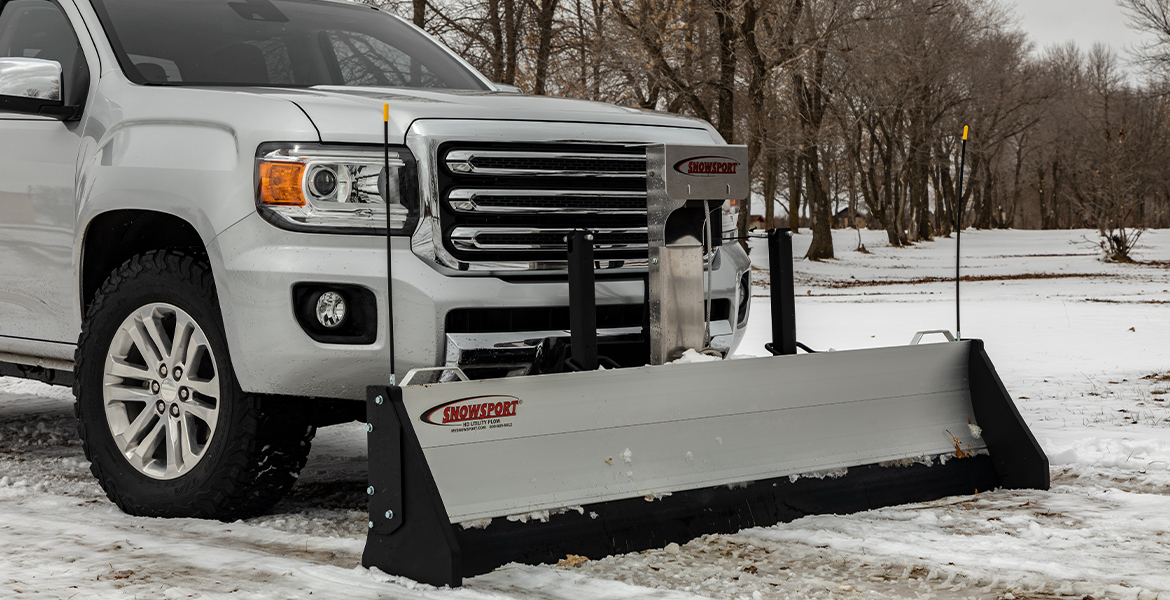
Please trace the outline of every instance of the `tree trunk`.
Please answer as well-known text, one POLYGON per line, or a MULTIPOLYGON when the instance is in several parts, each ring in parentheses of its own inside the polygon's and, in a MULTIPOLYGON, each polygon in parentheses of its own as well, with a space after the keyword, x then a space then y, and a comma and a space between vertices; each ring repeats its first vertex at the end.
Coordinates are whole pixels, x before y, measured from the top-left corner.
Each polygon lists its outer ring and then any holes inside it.
POLYGON ((504 48, 504 62, 503 83, 510 85, 515 85, 517 70, 518 54, 517 50, 518 44, 518 22, 524 13, 522 5, 517 15, 516 0, 503 0, 504 5, 505 31, 506 38, 504 48))
POLYGON ((747 242, 748 228, 750 224, 751 202, 751 195, 750 192, 747 198, 739 202, 739 208, 737 216, 737 230, 739 238, 739 243, 746 253, 749 250, 747 242))
POLYGON ((555 11, 560 0, 542 0, 539 9, 537 21, 538 33, 538 44, 536 58, 536 68, 533 94, 543 96, 546 92, 546 83, 550 57, 555 11))
POLYGON ((720 38, 718 100, 716 129, 728 144, 734 143, 735 124, 734 119, 734 98, 736 63, 736 54, 735 49, 738 36, 735 19, 731 13, 732 7, 732 0, 710 0, 715 13, 720 38))
POLYGON ((504 82, 505 43, 504 39, 502 18, 500 14, 500 0, 488 0, 488 24, 491 34, 490 60, 491 68, 490 76, 494 82, 504 82))
POLYGON ((606 4, 603 0, 592 0, 593 11, 595 23, 594 28, 593 53, 594 58, 591 62, 592 71, 591 94, 590 98, 595 101, 601 101, 601 63, 600 56, 603 49, 602 45, 604 37, 604 11, 606 4))
POLYGON ((945 161, 938 169, 938 199, 939 205, 938 209, 940 213, 938 221, 939 225, 939 234, 949 236, 955 229, 955 221, 956 193, 950 169, 953 158, 948 152, 945 161))
POLYGON ((424 28, 425 20, 426 0, 412 0, 413 4, 413 24, 420 28, 424 28))
POLYGON ((770 229, 778 227, 775 217, 775 208, 777 185, 777 163, 775 154, 772 150, 765 149, 764 153, 763 186, 763 198, 766 203, 765 210, 765 217, 766 227, 770 229))
POLYGON ((796 93, 798 120, 801 127, 801 154, 806 177, 813 239, 806 257, 816 260, 833 258, 830 200, 822 166, 819 140, 828 102, 823 87, 827 49, 820 48, 816 51, 809 79, 799 72, 793 75, 793 88, 796 93))
POLYGON ((801 199, 803 191, 803 179, 802 175, 803 167, 800 156, 790 152, 786 158, 786 169, 789 191, 788 222, 789 229, 795 234, 800 232, 800 221, 801 199))
POLYGON ((806 257, 815 260, 829 259, 834 258, 832 239, 830 202, 824 180, 824 174, 819 163, 819 146, 815 143, 807 145, 804 157, 813 238, 806 257))

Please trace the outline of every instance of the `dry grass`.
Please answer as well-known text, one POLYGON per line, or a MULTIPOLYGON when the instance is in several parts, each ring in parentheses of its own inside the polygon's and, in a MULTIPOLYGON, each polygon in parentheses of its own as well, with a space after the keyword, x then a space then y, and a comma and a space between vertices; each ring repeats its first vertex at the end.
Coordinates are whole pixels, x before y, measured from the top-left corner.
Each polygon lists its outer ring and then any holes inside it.
POLYGON ((1117 304, 1148 304, 1159 305, 1170 304, 1170 301, 1164 300, 1117 300, 1105 299, 1089 298, 1085 301, 1094 303, 1117 304))
MULTIPOLYGON (((1074 278, 1102 278, 1117 277, 1113 274, 1103 273, 1023 273, 1025 274, 1002 275, 966 275, 961 277, 961 281, 968 282, 1010 281, 1019 280, 1061 279, 1074 278)), ((847 288, 873 286, 912 285, 946 282, 954 282, 954 277, 922 277, 913 279, 899 280, 849 281, 836 281, 825 283, 825 287, 834 288, 847 288)))

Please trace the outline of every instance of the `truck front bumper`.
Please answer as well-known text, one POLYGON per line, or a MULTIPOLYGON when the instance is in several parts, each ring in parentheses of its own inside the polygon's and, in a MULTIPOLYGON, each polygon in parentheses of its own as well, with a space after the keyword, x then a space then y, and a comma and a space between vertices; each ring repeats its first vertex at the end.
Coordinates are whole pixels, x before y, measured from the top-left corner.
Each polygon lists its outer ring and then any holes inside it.
MULTIPOLYGON (((254 213, 223 232, 207 247, 214 272, 233 368, 243 391, 306 397, 364 399, 366 385, 389 382, 390 370, 385 321, 387 296, 386 273, 386 241, 385 237, 298 233, 280 230, 254 213), (375 342, 361 345, 321 343, 310 338, 298 322, 293 308, 293 287, 299 283, 344 284, 364 287, 374 293, 379 320, 375 342)), ((540 339, 568 338, 566 330, 500 331, 448 334, 445 326, 449 311, 467 308, 509 308, 566 307, 570 304, 566 281, 524 281, 519 277, 507 280, 482 276, 449 276, 438 271, 411 251, 408 238, 393 238, 395 370, 400 375, 415 367, 482 364, 507 354, 505 365, 520 373, 537 353, 540 339)), ((747 257, 737 245, 729 244, 723 248, 712 282, 712 299, 730 302, 728 319, 712 322, 713 346, 732 352, 741 340, 747 314, 739 310, 744 292, 739 289, 743 273, 750 267, 747 257)), ((634 274, 629 280, 598 280, 597 305, 644 303, 644 281, 634 274)), ((599 331, 602 344, 608 337, 629 335, 628 327, 599 331)))

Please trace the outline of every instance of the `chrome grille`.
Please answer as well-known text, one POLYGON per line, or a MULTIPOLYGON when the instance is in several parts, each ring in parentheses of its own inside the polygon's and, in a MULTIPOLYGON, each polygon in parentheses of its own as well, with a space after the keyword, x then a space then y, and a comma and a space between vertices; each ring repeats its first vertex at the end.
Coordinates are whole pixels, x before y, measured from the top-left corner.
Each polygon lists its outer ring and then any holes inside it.
POLYGON ((440 168, 441 220, 444 246, 451 255, 463 262, 494 262, 509 261, 548 264, 566 260, 566 235, 576 228, 587 228, 595 232, 597 260, 618 261, 623 265, 647 257, 645 152, 642 147, 547 144, 542 145, 498 144, 478 148, 452 142, 439 149, 440 168))

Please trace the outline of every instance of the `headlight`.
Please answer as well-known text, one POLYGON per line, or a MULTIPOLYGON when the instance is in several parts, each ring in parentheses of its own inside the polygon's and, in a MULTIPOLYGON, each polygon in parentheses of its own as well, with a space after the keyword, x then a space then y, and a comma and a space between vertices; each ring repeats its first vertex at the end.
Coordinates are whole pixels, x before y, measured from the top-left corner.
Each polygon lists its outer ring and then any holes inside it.
POLYGON ((266 144, 260 147, 257 156, 257 202, 261 214, 278 226, 298 231, 375 234, 385 231, 388 221, 391 233, 409 234, 417 219, 416 177, 412 155, 405 148, 390 148, 388 171, 382 147, 336 147, 317 144, 266 144))

